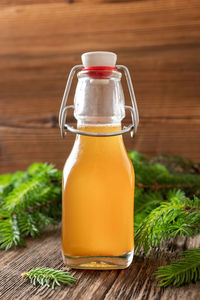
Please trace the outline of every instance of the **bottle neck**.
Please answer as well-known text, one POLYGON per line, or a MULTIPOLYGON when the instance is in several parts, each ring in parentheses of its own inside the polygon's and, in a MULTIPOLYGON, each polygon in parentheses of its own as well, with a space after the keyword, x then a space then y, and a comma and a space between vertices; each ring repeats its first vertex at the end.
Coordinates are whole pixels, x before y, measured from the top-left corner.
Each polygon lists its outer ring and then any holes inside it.
POLYGON ((95 122, 97 123, 93 122, 89 122, 85 120, 78 120, 77 123, 77 128, 81 128, 85 127, 90 128, 90 127, 101 128, 105 127, 106 128, 110 128, 112 132, 112 128, 118 127, 116 128, 121 128, 121 121, 115 122, 106 122, 105 120, 105 123, 101 122, 102 123, 95 122))
POLYGON ((94 124, 103 125, 115 125, 119 126, 121 124, 121 120, 125 117, 124 102, 124 97, 120 79, 122 74, 116 71, 110 72, 110 70, 106 77, 105 73, 103 77, 97 76, 90 71, 89 73, 83 71, 78 73, 78 83, 76 89, 74 101, 75 110, 74 115, 77 120, 79 125, 96 125, 94 124))
MULTIPOLYGON (((117 152, 116 148, 120 147, 124 148, 124 145, 122 135, 119 135, 107 137, 100 137, 96 136, 94 137, 82 135, 77 135, 76 140, 76 144, 78 148, 81 147, 81 151, 84 151, 89 149, 93 149, 94 153, 104 152, 106 151, 111 152, 115 149, 117 152)), ((121 130, 121 124, 112 124, 114 125, 107 124, 100 124, 102 125, 97 124, 91 125, 92 124, 88 124, 80 125, 78 125, 78 129, 88 132, 99 133, 105 133, 119 131, 121 130)))

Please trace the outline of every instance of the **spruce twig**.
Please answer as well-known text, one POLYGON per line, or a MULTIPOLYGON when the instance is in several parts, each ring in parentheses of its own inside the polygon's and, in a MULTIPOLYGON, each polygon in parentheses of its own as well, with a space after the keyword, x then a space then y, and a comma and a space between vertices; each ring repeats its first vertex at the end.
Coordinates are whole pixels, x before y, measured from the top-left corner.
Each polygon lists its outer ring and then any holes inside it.
POLYGON ((135 247, 136 251, 142 249, 143 247, 144 253, 147 253, 149 249, 153 249, 160 246, 162 242, 166 241, 170 238, 174 238, 179 235, 180 236, 185 236, 190 237, 200 233, 200 199, 196 197, 192 200, 186 197, 184 193, 180 190, 175 190, 168 193, 166 202, 161 202, 159 206, 151 211, 141 223, 138 227, 136 232, 135 239, 135 247))
POLYGON ((183 258, 171 263, 170 265, 164 266, 159 267, 155 273, 156 277, 156 278, 160 280, 159 285, 159 286, 166 287, 170 285, 171 284, 178 287, 184 284, 189 283, 192 281, 195 282, 200 279, 200 249, 192 249, 182 253, 183 258))
MULTIPOLYGON (((135 151, 131 151, 133 152, 129 152, 129 156, 133 164, 135 170, 136 182, 136 187, 141 189, 145 189, 145 191, 156 191, 161 190, 162 193, 174 188, 178 189, 179 188, 184 189, 184 191, 187 195, 194 194, 200 189, 200 179, 199 164, 195 164, 191 161, 185 163, 182 158, 176 158, 176 163, 173 167, 173 164, 170 164, 170 167, 166 164, 167 160, 165 156, 165 164, 161 164, 162 160, 156 159, 157 158, 150 159, 135 151), (192 168, 192 173, 188 172, 192 168), (188 164, 191 164, 189 169, 188 164)), ((168 160, 170 161, 170 157, 168 160)))
POLYGON ((17 172, 13 174, 0 175, 0 249, 4 249, 7 250, 14 246, 25 245, 24 237, 29 235, 33 237, 38 236, 44 228, 50 225, 55 225, 60 218, 61 214, 61 184, 62 172, 55 169, 53 165, 38 163, 34 163, 24 172, 17 172))
POLYGON ((52 269, 54 268, 37 267, 39 268, 34 268, 30 270, 26 273, 21 274, 22 278, 26 280, 29 279, 31 284, 32 283, 35 287, 38 284, 43 287, 44 286, 54 289, 56 285, 59 286, 62 284, 66 285, 71 285, 71 284, 76 282, 78 280, 77 279, 69 274, 69 273, 62 270, 52 269))
POLYGON ((168 184, 159 184, 155 182, 155 184, 144 184, 136 180, 136 184, 139 188, 144 189, 149 189, 159 191, 157 190, 164 189, 179 189, 192 188, 199 187, 200 184, 198 183, 190 183, 168 184))

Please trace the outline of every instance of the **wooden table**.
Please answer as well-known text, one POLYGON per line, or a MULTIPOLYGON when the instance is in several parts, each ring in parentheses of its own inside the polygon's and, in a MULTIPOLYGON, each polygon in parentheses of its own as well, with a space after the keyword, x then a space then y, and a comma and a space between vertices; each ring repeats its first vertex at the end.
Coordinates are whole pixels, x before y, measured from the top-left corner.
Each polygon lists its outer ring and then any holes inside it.
POLYGON ((194 284, 190 284, 184 287, 178 288, 169 287, 165 289, 157 287, 156 281, 151 277, 158 265, 164 264, 167 260, 159 255, 146 259, 135 257, 133 263, 128 269, 122 270, 104 271, 82 270, 71 271, 72 274, 77 277, 78 282, 72 286, 58 287, 54 290, 45 288, 34 287, 27 282, 24 282, 20 275, 25 272, 34 267, 43 266, 58 268, 64 268, 61 255, 60 234, 60 229, 48 233, 39 239, 30 239, 28 242, 28 247, 0 253, 0 300, 37 300, 41 299, 50 300, 62 299, 79 300, 98 300, 102 299, 111 300, 127 300, 131 299, 138 300, 143 300, 147 299, 154 300, 179 300, 198 300, 200 291, 200 282, 194 284))

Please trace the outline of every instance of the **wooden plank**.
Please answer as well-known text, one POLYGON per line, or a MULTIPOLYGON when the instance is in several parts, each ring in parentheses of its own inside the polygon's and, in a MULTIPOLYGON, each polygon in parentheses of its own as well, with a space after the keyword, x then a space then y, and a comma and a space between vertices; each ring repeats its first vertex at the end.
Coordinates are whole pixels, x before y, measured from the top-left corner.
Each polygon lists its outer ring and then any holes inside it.
MULTIPOLYGON (((60 137, 60 133, 55 119, 49 116, 44 119, 36 119, 29 122, 25 118, 24 122, 19 121, 17 124, 12 123, 0 127, 0 134, 1 138, 0 145, 0 169, 1 173, 6 172, 10 172, 25 168, 31 163, 35 161, 42 161, 56 164, 57 168, 62 168, 67 157, 72 148, 73 142, 75 138, 73 134, 69 134, 64 140, 60 137)), ((200 133, 200 120, 193 119, 161 118, 150 118, 142 118, 136 138, 132 140, 128 134, 125 135, 125 143, 128 150, 134 149, 148 155, 157 155, 161 153, 166 153, 172 155, 180 155, 188 157, 198 161, 200 160, 200 154, 199 149, 200 143, 198 137, 200 133)))
MULTIPOLYGON (((44 4, 44 3, 47 4, 54 3, 52 4, 59 3, 74 4, 72 5, 79 3, 79 2, 84 3, 90 2, 90 0, 1 0, 1 4, 0 5, 4 6, 13 5, 17 6, 18 5, 27 5, 44 4)), ((93 0, 93 3, 110 3, 114 2, 115 3, 119 2, 123 2, 124 0, 93 0)), ((127 2, 131 2, 134 0, 125 0, 127 2)))
POLYGON ((45 266, 57 268, 64 268, 61 255, 60 236, 60 232, 56 231, 52 234, 47 234, 41 238, 34 241, 28 240, 28 248, 18 250, 14 252, 16 256, 10 256, 9 252, 3 253, 3 257, 0 260, 0 266, 1 270, 0 277, 0 295, 1 299, 8 300, 19 299, 28 300, 32 299, 36 300, 41 299, 68 299, 79 300, 84 299, 107 300, 154 299, 168 300, 169 299, 196 300, 199 294, 200 282, 179 288, 170 287, 166 289, 160 288, 156 286, 156 282, 152 276, 158 265, 166 264, 166 260, 165 256, 160 254, 150 258, 146 259, 135 257, 132 266, 125 270, 102 271, 82 270, 71 271, 78 279, 78 283, 70 287, 58 287, 54 290, 44 288, 34 287, 27 282, 23 282, 20 278, 21 273, 25 272, 34 267, 45 266), (6 264, 3 263, 6 256, 9 257, 6 264))
MULTIPOLYGON (((1 4, 0 5, 4 6, 13 5, 17 6, 18 5, 27 5, 44 4, 49 4, 54 3, 52 4, 59 3, 73 4, 77 4, 77 2, 88 2, 91 0, 1 0, 1 4)), ((93 0, 93 2, 97 3, 108 2, 108 3, 113 1, 111 0, 93 0)), ((122 0, 114 0, 114 1, 118 2, 116 1, 120 2, 122 0)), ((133 1, 131 0, 125 0, 128 1, 133 1)))
POLYGON ((103 4, 96 13, 96 5, 77 3, 70 9, 54 1, 51 6, 35 4, 34 8, 28 5, 19 8, 19 2, 12 6, 3 10, 2 17, 0 21, 2 32, 0 39, 4 47, 0 47, 1 59, 0 70, 5 75, 0 77, 0 109, 1 125, 6 127, 1 130, 2 137, 0 146, 1 154, 1 172, 6 172, 24 168, 34 160, 54 162, 61 168, 73 142, 72 135, 65 141, 60 140, 58 131, 45 129, 40 132, 39 127, 54 127, 65 83, 66 74, 73 65, 79 61, 80 53, 88 49, 94 50, 105 45, 111 50, 117 50, 122 62, 130 68, 131 73, 135 74, 134 81, 141 119, 137 140, 133 143, 126 137, 126 143, 129 149, 134 148, 148 154, 157 154, 162 151, 171 154, 179 154, 199 160, 198 128, 194 128, 198 122, 200 114, 199 105, 200 88, 199 83, 199 44, 196 39, 199 35, 198 1, 193 1, 189 4, 185 1, 181 1, 175 5, 173 1, 166 4, 160 1, 153 5, 151 1, 145 3, 118 3, 117 5, 103 4), (175 134, 176 125, 168 125, 167 117, 175 118, 184 123, 175 134), (29 129, 23 129, 23 122, 29 122, 29 129), (104 15, 104 22, 97 22, 104 15), (42 117, 37 121, 38 112, 42 117), (11 128, 7 129, 10 123, 14 124, 11 128), (74 25, 78 17, 78 24, 74 25), (17 139, 13 136, 17 134, 17 139))
MULTIPOLYGON (((4 75, 0 77, 0 96, 1 140, 0 148, 2 161, 1 166, 1 172, 14 170, 25 167, 34 160, 51 161, 57 163, 61 167, 73 143, 72 135, 65 141, 61 141, 55 120, 58 113, 67 74, 72 66, 80 61, 80 54, 86 50, 106 49, 115 51, 119 53, 119 63, 123 63, 129 67, 134 79, 135 90, 137 97, 141 120, 138 136, 134 143, 130 142, 127 135, 126 142, 129 149, 134 148, 148 154, 156 154, 160 152, 166 152, 170 154, 179 154, 199 160, 199 132, 198 128, 200 115, 199 100, 200 91, 199 78, 200 71, 199 14, 199 1, 193 1, 189 3, 185 0, 177 2, 171 1, 165 2, 160 1, 139 1, 112 3, 104 1, 98 6, 97 2, 79 1, 71 5, 57 1, 51 3, 42 1, 12 2, 2 8, 1 13, 0 25, 1 29, 0 42, 3 46, 0 49, 0 71, 4 75)), ((69 101, 72 102, 73 92, 69 101)))
POLYGON ((159 116, 190 117, 199 118, 200 111, 199 102, 200 88, 199 84, 200 62, 198 53, 200 48, 199 39, 199 1, 193 1, 189 3, 185 1, 174 2, 169 0, 166 4, 162 1, 145 1, 126 3, 122 2, 117 4, 105 2, 97 6, 96 0, 92 4, 87 1, 75 2, 71 7, 59 1, 45 4, 41 1, 34 2, 30 1, 21 6, 16 2, 2 9, 0 22, 1 30, 0 42, 3 46, 0 50, 0 70, 5 75, 0 77, 0 91, 1 95, 0 108, 0 116, 2 120, 30 115, 37 115, 39 111, 48 113, 57 114, 65 83, 66 76, 72 66, 80 61, 80 55, 84 50, 106 49, 119 52, 120 63, 126 64, 134 75, 135 88, 141 116, 159 116))
MULTIPOLYGON (((138 103, 139 111, 141 116, 158 116, 165 117, 169 116, 178 117, 186 117, 190 116, 200 118, 199 102, 200 88, 199 82, 200 70, 200 60, 198 55, 200 48, 196 47, 191 47, 182 49, 179 59, 180 52, 179 48, 172 50, 163 50, 158 61, 156 55, 152 52, 142 58, 142 54, 138 51, 126 53, 127 58, 121 51, 121 61, 130 66, 130 71, 132 76, 138 103), (134 62, 130 63, 130 59, 134 54, 134 62), (174 55, 175 59, 169 59, 174 55)), ((30 62, 28 62, 28 57, 22 60, 21 64, 15 65, 15 62, 19 60, 17 56, 12 63, 12 68, 1 69, 4 74, 0 79, 0 91, 1 95, 0 104, 0 113, 1 121, 9 119, 20 118, 29 115, 33 117, 39 113, 50 113, 58 115, 58 113, 67 77, 72 64, 66 60, 68 56, 58 54, 54 56, 50 55, 47 63, 45 54, 36 62, 33 54, 30 58, 30 62)), ((129 98, 125 81, 123 81, 126 99, 128 104, 129 98)), ((73 93, 76 81, 75 80, 69 103, 73 102, 73 93)), ((4 58, 8 64, 9 56, 4 58)), ((79 56, 76 63, 81 61, 79 56)), ((0 66, 0 69, 4 67, 0 66)))
POLYGON ((88 49, 96 49, 96 46, 111 48, 136 49, 143 47, 161 46, 166 47, 170 45, 181 45, 196 43, 199 37, 199 2, 194 0, 189 3, 185 0, 180 2, 169 1, 165 3, 162 1, 143 1, 137 2, 112 4, 108 3, 98 5, 94 3, 77 3, 73 5, 59 4, 53 4, 23 5, 18 8, 14 6, 2 8, 1 13, 1 20, 0 24, 3 29, 1 33, 1 38, 4 45, 0 50, 0 54, 5 54, 18 53, 19 57, 28 52, 38 54, 44 53, 48 54, 57 51, 61 53, 70 53, 76 60, 75 53, 88 49), (89 41, 92 37, 92 43, 89 41), (96 36, 91 36, 95 33, 96 36))
POLYGON ((113 4, 106 1, 97 7, 96 2, 79 1, 70 6, 61 1, 55 1, 51 3, 40 1, 15 2, 8 7, 4 7, 1 11, 0 25, 1 29, 0 42, 3 46, 0 50, 0 69, 3 75, 0 79, 0 115, 1 121, 12 120, 17 121, 25 117, 35 118, 39 113, 46 114, 58 115, 59 107, 65 84, 66 76, 72 66, 80 61, 80 54, 86 50, 105 49, 112 50, 119 53, 120 62, 127 65, 134 76, 134 82, 141 118, 158 117, 186 118, 186 122, 192 118, 196 119, 200 117, 199 101, 200 89, 199 81, 200 63, 199 52, 200 48, 199 39, 199 1, 179 1, 176 5, 174 1, 165 2, 161 1, 145 1, 113 4))
POLYGON ((24 5, 31 5, 44 3, 48 4, 52 3, 56 4, 54 3, 68 3, 67 0, 66 1, 64 0, 1 0, 1 4, 0 5, 3 6, 11 6, 16 5, 14 6, 21 5, 19 6, 24 5))
MULTIPOLYGON (((198 27, 200 22, 198 18, 198 9, 200 6, 199 1, 193 0, 189 3, 185 0, 176 3, 171 0, 166 3, 161 1, 144 1, 127 3, 123 2, 116 4, 109 3, 97 4, 88 2, 86 3, 76 3, 73 5, 69 5, 57 3, 53 4, 23 5, 15 9, 15 6, 3 7, 1 13, 1 26, 6 26, 6 31, 1 32, 1 36, 8 47, 8 53, 12 53, 17 50, 9 46, 16 43, 21 45, 23 49, 27 49, 29 45, 24 42, 28 37, 35 39, 35 43, 31 43, 31 49, 41 52, 47 44, 52 45, 53 41, 63 39, 62 35, 69 37, 74 33, 79 38, 74 45, 66 41, 62 46, 68 49, 79 50, 81 45, 80 40, 85 40, 89 47, 90 45, 86 39, 86 34, 94 33, 107 33, 111 32, 114 34, 125 31, 127 35, 132 31, 132 46, 134 42, 134 47, 147 45, 166 46, 166 41, 174 45, 187 43, 196 41, 195 37, 199 37, 198 27), (44 36, 43 45, 39 43, 44 36), (17 41, 15 37, 24 37, 17 41), (191 30, 195 24, 196 30, 191 30), (12 35, 13 40, 9 39, 12 35), (187 30, 181 30, 187 27, 187 30), (148 35, 151 30, 151 36, 148 35), (30 26, 34 23, 34 27, 30 26), (155 39, 159 36, 159 40, 155 39), (189 36, 188 31, 191 33, 189 36)), ((113 37, 110 41, 113 45, 117 43, 121 45, 128 46, 126 41, 128 37, 124 36, 122 41, 120 36, 115 40, 113 37)), ((54 43, 54 51, 60 45, 54 43)), ((5 52, 5 48, 1 49, 1 53, 5 52)))

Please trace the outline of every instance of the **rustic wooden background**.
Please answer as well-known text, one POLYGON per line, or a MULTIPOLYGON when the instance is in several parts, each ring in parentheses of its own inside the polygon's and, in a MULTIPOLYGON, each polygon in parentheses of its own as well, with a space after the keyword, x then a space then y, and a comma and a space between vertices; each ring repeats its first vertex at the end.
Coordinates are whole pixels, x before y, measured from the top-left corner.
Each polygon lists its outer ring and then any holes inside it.
MULTIPOLYGON (((134 1, 104 0, 76 0, 72 1, 56 0, 0 0, 0 173, 13 171, 24 168, 33 161, 45 161, 54 163, 61 169, 75 139, 71 133, 65 141, 61 139, 57 122, 59 108, 68 74, 72 66, 80 63, 80 56, 84 51, 104 50, 113 51, 118 54, 118 63, 127 65, 130 70, 134 84, 140 115, 140 125, 136 139, 132 141, 128 135, 124 138, 128 149, 136 149, 150 155, 164 152, 170 154, 176 154, 200 160, 200 36, 200 0, 171 0, 167 1, 155 0, 134 1)), ((72 91, 70 102, 74 97, 72 91)))

